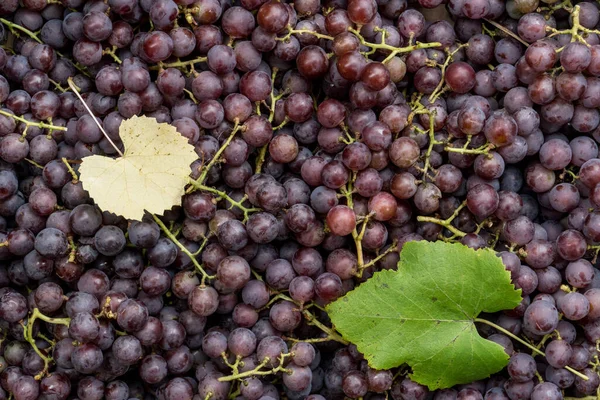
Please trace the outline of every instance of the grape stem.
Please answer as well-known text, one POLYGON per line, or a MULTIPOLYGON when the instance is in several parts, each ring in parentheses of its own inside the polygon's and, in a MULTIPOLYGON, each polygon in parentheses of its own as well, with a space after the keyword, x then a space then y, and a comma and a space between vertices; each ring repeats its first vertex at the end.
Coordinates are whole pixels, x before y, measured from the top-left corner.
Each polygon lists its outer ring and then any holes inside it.
POLYGON ((403 47, 395 47, 385 43, 373 43, 366 41, 362 35, 361 35, 359 30, 349 27, 348 30, 349 31, 357 36, 361 44, 376 50, 386 50, 390 52, 390 53, 382 63, 385 64, 395 56, 399 54, 411 52, 418 49, 426 49, 431 48, 442 47, 442 44, 440 42, 436 42, 426 43, 416 42, 416 44, 403 47))
POLYGON ((122 158, 124 155, 105 131, 85 101, 80 94, 77 87, 73 81, 72 77, 69 77, 67 81, 71 89, 74 93, 79 99, 95 123, 108 141, 111 145, 122 158))
POLYGON ((369 214, 363 218, 360 234, 355 227, 352 233, 353 238, 357 249, 357 264, 358 270, 356 276, 360 278, 365 268, 364 262, 364 258, 362 246, 362 242, 366 229, 367 224, 371 214, 369 214))
POLYGON ((434 223, 440 225, 444 227, 454 234, 454 236, 462 237, 466 236, 466 233, 456 228, 452 225, 452 221, 457 217, 459 213, 466 205, 466 201, 459 205, 451 216, 444 220, 438 218, 425 216, 417 216, 417 221, 422 222, 429 222, 434 223))
POLYGON ((274 132, 284 127, 289 121, 288 117, 286 116, 282 122, 278 125, 272 128, 274 132))
POLYGON ((598 256, 600 252, 600 245, 588 245, 587 248, 587 250, 592 250, 592 251, 594 254, 594 256, 592 260, 592 263, 596 263, 598 256))
POLYGON ((48 323, 64 325, 68 327, 70 323, 70 318, 54 318, 48 317, 40 312, 38 308, 34 308, 25 325, 22 321, 21 323, 23 327, 23 335, 25 339, 31 346, 35 353, 44 361, 44 367, 42 371, 35 376, 35 380, 39 380, 43 378, 48 371, 49 365, 53 360, 53 358, 44 354, 37 346, 33 337, 33 327, 36 319, 40 319, 48 323))
POLYGON ((212 193, 227 201, 231 203, 232 207, 235 207, 241 210, 244 214, 244 223, 248 218, 250 213, 257 212, 261 210, 258 208, 248 208, 243 205, 243 203, 247 198, 245 195, 241 200, 237 201, 230 197, 227 193, 205 185, 197 183, 197 181, 190 181, 190 183, 195 189, 212 193))
POLYGON ((598 400, 600 397, 596 396, 577 397, 567 397, 569 396, 565 397, 564 396, 563 400, 598 400))
POLYGON ((61 84, 51 79, 49 79, 49 82, 53 84, 57 90, 58 90, 62 93, 65 93, 67 90, 60 85, 61 84))
MULTIPOLYGON (((442 142, 435 140, 435 118, 436 114, 435 109, 429 110, 425 108, 423 108, 414 111, 413 118, 415 114, 429 114, 429 128, 427 132, 429 137, 429 143, 428 148, 425 154, 425 158, 424 165, 422 169, 423 179, 430 178, 428 171, 431 166, 430 159, 431 154, 435 145, 443 144, 442 142)), ((412 121, 412 118, 409 119, 412 121)))
POLYGON ((31 31, 26 28, 19 25, 11 22, 3 18, 0 18, 0 22, 1 22, 7 26, 13 35, 14 35, 18 37, 20 36, 18 32, 17 31, 24 33, 32 39, 37 42, 41 44, 43 43, 34 32, 31 31))
POLYGON ((443 93, 444 91, 445 77, 445 73, 448 66, 453 59, 454 55, 464 47, 468 47, 468 43, 457 46, 453 51, 446 50, 447 56, 444 62, 441 66, 441 70, 442 76, 437 86, 434 90, 429 97, 429 101, 432 103, 436 101, 443 93))
POLYGON ((317 317, 308 310, 309 307, 314 306, 321 309, 317 304, 313 303, 309 304, 305 307, 283 293, 279 293, 272 298, 271 298, 266 305, 256 311, 259 312, 270 307, 275 302, 279 300, 287 301, 296 305, 302 313, 309 325, 313 325, 323 331, 327 336, 326 338, 319 339, 319 341, 328 341, 333 340, 346 345, 350 343, 344 339, 337 333, 333 329, 326 326, 317 319, 317 317))
MULTIPOLYGON (((0 18, 0 22, 7 25, 12 34, 18 37, 21 37, 17 31, 19 31, 25 34, 38 43, 43 45, 43 41, 38 37, 37 33, 31 31, 26 28, 7 20, 3 18, 0 18)), ((88 73, 84 67, 77 63, 73 63, 73 66, 86 76, 90 77, 89 73, 88 73)), ((54 51, 59 58, 66 58, 63 54, 55 50, 54 51)))
MULTIPOLYGON (((359 235, 356 225, 352 232, 352 236, 354 240, 357 253, 357 275, 358 277, 362 276, 362 273, 365 268, 364 263, 364 258, 362 246, 362 239, 364 235, 369 217, 368 214, 363 221, 363 226, 359 235)), ((357 174, 353 170, 351 178, 347 183, 345 188, 342 188, 341 192, 342 196, 346 197, 346 203, 349 208, 354 209, 353 204, 352 194, 354 190, 353 187, 353 183, 356 179, 357 174)))
POLYGON ((336 341, 342 344, 347 345, 350 343, 344 339, 332 329, 327 327, 316 318, 314 314, 312 314, 309 310, 305 309, 301 312, 309 325, 314 325, 325 333, 327 334, 327 339, 336 341))
POLYGON ((148 69, 153 70, 162 70, 168 68, 178 68, 192 66, 195 64, 207 61, 207 57, 199 57, 194 59, 185 61, 181 61, 181 60, 170 63, 165 63, 159 62, 157 66, 152 66, 148 69))
POLYGON ((107 48, 103 50, 103 55, 108 55, 112 57, 114 61, 118 63, 118 64, 122 64, 122 60, 117 56, 115 52, 117 49, 116 45, 111 48, 107 48))
POLYGON ((288 41, 292 34, 309 34, 314 36, 320 39, 324 39, 332 41, 334 40, 334 37, 327 35, 322 34, 306 29, 301 29, 297 30, 292 28, 291 25, 287 25, 287 29, 288 31, 286 35, 281 37, 277 37, 276 40, 279 41, 288 41))
POLYGON ((372 266, 380 260, 390 253, 398 250, 398 246, 397 240, 394 240, 391 246, 382 253, 378 255, 378 256, 366 264, 364 265, 363 270, 368 268, 372 266))
POLYGON ((262 370, 270 361, 269 357, 265 357, 263 361, 252 370, 240 373, 235 373, 231 375, 218 378, 219 382, 225 382, 243 379, 244 378, 257 375, 264 376, 278 373, 279 372, 291 373, 291 371, 283 367, 285 360, 285 358, 291 356, 291 353, 285 353, 280 355, 279 360, 279 365, 276 367, 269 370, 262 370))
POLYGON ((198 104, 198 100, 195 97, 192 92, 187 89, 183 89, 183 90, 190 98, 195 104, 198 104))
POLYGON ((580 24, 580 6, 576 5, 571 13, 572 28, 563 30, 558 30, 549 26, 546 26, 546 30, 552 32, 552 33, 546 37, 553 37, 562 34, 571 35, 571 42, 579 41, 589 47, 591 46, 586 42, 584 37, 579 33, 582 32, 589 34, 596 34, 600 35, 600 30, 595 30, 589 29, 585 27, 580 24))
POLYGON ((0 109, 0 115, 3 115, 12 118, 17 121, 24 123, 27 127, 30 126, 35 126, 41 129, 49 129, 54 130, 67 131, 67 127, 57 126, 42 122, 33 122, 25 119, 25 118, 17 116, 9 112, 0 109))
POLYGON ((266 154, 269 144, 264 144, 266 145, 262 146, 256 158, 256 163, 255 174, 257 174, 261 173, 263 162, 264 164, 266 154))
MULTIPOLYGON (((235 124, 231 133, 225 142, 221 146, 215 154, 207 166, 203 169, 201 174, 199 178, 195 180, 195 183, 202 184, 206 179, 208 173, 215 163, 219 161, 221 155, 234 138, 238 130, 240 130, 239 120, 236 117, 235 124)), ((193 183, 191 188, 196 187, 193 183)), ((188 189, 186 193, 192 192, 188 189)))
POLYGON ((71 175, 73 179, 72 178, 72 183, 74 183, 74 184, 78 182, 78 177, 76 173, 69 163, 69 161, 64 157, 62 157, 61 161, 64 163, 67 169, 71 175))
POLYGON ((73 239, 73 237, 72 235, 68 235, 68 239, 70 250, 71 248, 69 255, 68 262, 72 263, 75 262, 76 257, 76 253, 77 249, 73 239))
MULTIPOLYGON (((285 92, 285 91, 276 96, 274 93, 274 85, 272 85, 270 96, 271 103, 269 109, 269 111, 270 109, 268 121, 272 123, 275 115, 275 107, 277 100, 281 99, 286 93, 285 92)), ((274 83, 278 72, 279 71, 277 67, 273 67, 271 78, 271 82, 274 83)))
POLYGON ((443 149, 448 152, 452 152, 464 154, 488 154, 490 150, 491 150, 495 147, 491 144, 489 143, 487 144, 482 146, 478 148, 472 149, 464 148, 466 147, 458 148, 447 146, 443 149))
POLYGON ((155 221, 163 231, 168 238, 179 248, 181 252, 188 256, 198 272, 202 274, 201 286, 205 284, 206 279, 214 279, 214 276, 208 274, 194 256, 184 245, 179 242, 175 236, 159 218, 155 214, 151 214, 155 221))
MULTIPOLYGON (((490 326, 519 342, 537 354, 546 357, 545 353, 540 350, 534 346, 507 330, 496 324, 490 321, 484 319, 478 318, 474 318, 473 322, 477 322, 489 325, 490 326)), ((565 369, 574 374, 580 378, 586 381, 590 379, 585 375, 574 369, 566 365, 565 369)))

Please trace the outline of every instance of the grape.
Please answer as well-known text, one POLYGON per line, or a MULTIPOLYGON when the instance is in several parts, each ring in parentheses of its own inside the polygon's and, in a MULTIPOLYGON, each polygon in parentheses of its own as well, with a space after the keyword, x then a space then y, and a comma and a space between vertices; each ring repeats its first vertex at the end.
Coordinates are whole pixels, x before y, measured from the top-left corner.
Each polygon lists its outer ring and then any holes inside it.
POLYGON ((148 355, 141 360, 139 373, 141 378, 144 382, 151 383, 157 383, 166 377, 167 373, 167 364, 163 357, 156 355, 148 355))
POLYGON ((567 294, 563 297, 559 299, 557 305, 566 318, 573 321, 578 320, 584 318, 588 314, 590 305, 588 300, 584 295, 580 293, 573 292, 567 294))
POLYGON ((71 359, 75 370, 81 373, 88 374, 96 371, 101 365, 104 359, 102 352, 98 347, 93 344, 88 343, 86 344, 82 344, 76 347, 75 348, 71 355, 71 359))
POLYGON ((527 308, 523 317, 524 327, 531 332, 539 335, 543 335, 550 332, 555 329, 558 323, 558 311, 554 305, 545 301, 536 301, 527 308))
POLYGON ((563 368, 567 365, 570 358, 572 352, 570 344, 563 340, 554 340, 546 346, 546 358, 548 362, 552 367, 557 368, 563 368))
POLYGON ((98 320, 89 312, 79 312, 72 317, 69 327, 69 334, 73 339, 84 343, 93 341, 98 336, 100 328, 98 320))
POLYGON ((600 55, 598 36, 592 32, 600 19, 597 6, 587 1, 550 13, 535 0, 451 0, 447 6, 453 22, 437 20, 419 10, 440 7, 440 0, 401 0, 299 1, 243 0, 233 5, 213 0, 110 0, 106 2, 13 0, 0 4, 0 16, 19 27, 8 41, 8 22, 0 26, 0 101, 3 105, 0 120, 0 324, 9 336, 0 353, 0 398, 66 398, 71 394, 83 400, 142 398, 229 398, 232 389, 247 400, 358 398, 426 399, 558 399, 565 395, 593 396, 599 383, 590 367, 599 333, 600 301, 594 244, 600 241, 600 166, 596 142, 600 140, 600 55), (397 269, 403 244, 415 240, 435 241, 444 238, 475 249, 494 248, 523 299, 515 309, 489 315, 500 327, 537 342, 545 335, 546 358, 534 360, 507 336, 487 330, 481 335, 501 345, 511 359, 506 371, 482 380, 433 391, 404 376, 394 380, 392 370, 372 370, 354 344, 328 349, 308 343, 324 339, 313 324, 331 325, 322 309, 382 269, 397 269), (119 129, 125 119, 143 115, 173 125, 199 156, 191 165, 191 179, 199 179, 160 216, 164 230, 149 216, 129 221, 97 206, 86 190, 85 158, 92 156, 118 157, 96 121, 122 151, 119 129), (48 318, 70 318, 68 325, 36 321, 31 332, 41 353, 54 357, 45 372, 43 359, 25 340, 24 331, 34 307, 48 318), (231 381, 218 380, 236 372, 276 368, 283 359, 286 370, 278 379, 251 375, 231 381), (587 382, 565 369, 567 365, 591 376, 587 382), (496 20, 496 38, 481 24, 496 20), (66 90, 71 77, 83 99, 66 90), (538 369, 546 382, 535 380, 538 369))

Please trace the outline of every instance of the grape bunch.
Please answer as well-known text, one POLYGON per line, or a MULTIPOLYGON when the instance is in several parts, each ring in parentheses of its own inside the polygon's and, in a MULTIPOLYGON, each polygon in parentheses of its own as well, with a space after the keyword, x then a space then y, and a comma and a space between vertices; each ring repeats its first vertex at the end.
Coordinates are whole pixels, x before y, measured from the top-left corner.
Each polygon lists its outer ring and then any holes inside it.
POLYGON ((0 399, 319 400, 353 399, 378 400, 523 400, 596 399, 600 394, 600 174, 600 6, 594 1, 552 0, 322 0, 0 0, 0 399), (519 307, 487 316, 501 329, 477 325, 482 336, 501 345, 511 359, 506 368, 490 378, 435 391, 411 380, 406 365, 386 371, 371 368, 357 347, 345 340, 332 325, 324 308, 383 269, 396 269, 404 243, 420 240, 458 242, 475 249, 494 248, 523 297, 519 307), (116 158, 124 149, 118 132, 122 121, 140 114, 174 126, 198 153, 181 204, 159 216, 148 213, 141 221, 128 220, 96 206, 78 175, 81 160, 93 154, 116 158))

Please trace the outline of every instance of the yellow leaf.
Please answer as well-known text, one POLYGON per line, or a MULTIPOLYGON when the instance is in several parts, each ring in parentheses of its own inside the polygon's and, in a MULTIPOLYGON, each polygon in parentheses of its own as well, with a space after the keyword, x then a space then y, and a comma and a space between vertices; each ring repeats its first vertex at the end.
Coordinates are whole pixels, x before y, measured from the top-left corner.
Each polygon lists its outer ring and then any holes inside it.
POLYGON ((135 116, 122 122, 119 133, 124 146, 124 155, 116 159, 95 155, 84 158, 79 170, 83 186, 101 209, 132 219, 141 220, 145 211, 161 214, 174 205, 179 205, 190 173, 190 164, 198 158, 193 146, 169 124, 156 122, 153 118, 135 116))

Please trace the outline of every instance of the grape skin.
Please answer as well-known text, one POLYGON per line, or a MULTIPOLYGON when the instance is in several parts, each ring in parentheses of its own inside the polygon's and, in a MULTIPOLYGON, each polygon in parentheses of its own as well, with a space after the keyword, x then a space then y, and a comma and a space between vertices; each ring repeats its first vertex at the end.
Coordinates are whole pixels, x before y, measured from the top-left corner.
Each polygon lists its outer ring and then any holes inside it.
POLYGON ((588 396, 596 392, 600 378, 588 365, 600 336, 600 284, 594 259, 600 236, 596 206, 600 205, 599 121, 600 55, 597 33, 551 34, 566 27, 595 29, 600 18, 596 5, 581 1, 568 10, 550 12, 533 1, 452 0, 446 5, 452 22, 432 20, 421 10, 441 6, 438 0, 376 2, 372 0, 288 2, 245 0, 229 6, 214 0, 110 0, 106 2, 10 0, 0 4, 0 83, 0 318, 8 343, 0 348, 0 398, 10 392, 17 399, 56 398, 225 398, 238 387, 218 379, 232 373, 232 363, 243 373, 265 362, 264 368, 288 368, 277 381, 259 375, 240 379, 239 394, 247 399, 305 398, 311 400, 345 397, 408 399, 560 399, 562 390, 588 396), (334 349, 303 340, 323 338, 308 323, 312 318, 329 327, 327 316, 315 308, 336 300, 382 269, 397 269, 400 248, 408 241, 443 239, 478 248, 493 248, 524 298, 517 308, 488 316, 500 326, 537 344, 545 334, 546 357, 531 358, 513 339, 490 328, 481 336, 502 345, 510 358, 508 369, 485 380, 434 391, 392 371, 371 370, 354 344, 334 349), (92 155, 115 157, 118 153, 95 123, 95 117, 120 150, 119 124, 135 115, 145 115, 172 125, 195 149, 199 158, 191 165, 191 179, 205 175, 204 190, 188 191, 179 205, 159 216, 161 225, 148 214, 140 221, 127 221, 95 206, 78 174, 79 162, 92 155), (30 326, 41 353, 54 356, 47 368, 25 338, 20 322, 30 326), (34 308, 49 318, 68 318, 68 324, 31 323, 34 308), (67 87, 70 76, 94 115, 67 87), (495 28, 493 20, 514 35, 488 36, 495 28), (416 46, 413 50, 390 55, 390 47, 416 46), (572 367, 591 378, 587 382, 566 369, 572 367))

